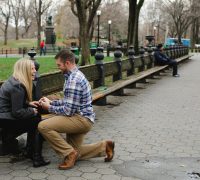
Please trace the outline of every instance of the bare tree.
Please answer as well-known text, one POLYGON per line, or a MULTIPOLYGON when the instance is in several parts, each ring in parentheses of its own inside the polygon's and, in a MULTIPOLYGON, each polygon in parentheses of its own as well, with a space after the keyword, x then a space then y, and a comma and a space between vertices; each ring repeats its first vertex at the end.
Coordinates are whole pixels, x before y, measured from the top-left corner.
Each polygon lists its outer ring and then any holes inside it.
POLYGON ((21 0, 15 1, 17 0, 10 0, 12 15, 14 21, 15 27, 15 39, 18 40, 19 38, 19 24, 20 14, 21 4, 21 0))
POLYGON ((40 32, 42 31, 41 21, 42 23, 42 15, 47 11, 50 6, 52 2, 51 0, 32 0, 34 1, 30 1, 32 2, 33 11, 35 18, 36 16, 37 28, 37 36, 38 40, 37 44, 38 46, 38 48, 41 40, 40 32))
POLYGON ((24 32, 21 33, 23 39, 25 35, 27 36, 29 30, 32 24, 33 20, 33 12, 30 10, 32 9, 31 6, 30 2, 29 2, 26 0, 21 0, 21 18, 23 22, 24 32))
MULTIPOLYGON (((166 19, 168 19, 169 18, 165 16, 167 15, 161 10, 162 0, 153 0, 155 1, 150 1, 145 4, 144 9, 142 12, 142 16, 143 24, 145 31, 145 35, 153 35, 155 39, 154 42, 154 44, 163 42, 165 37, 166 31, 166 26, 167 24, 166 19)), ((140 33, 142 29, 140 27, 140 33)), ((168 14, 167 16, 169 16, 168 14)))
POLYGON ((11 7, 10 0, 4 1, 6 0, 1 0, 0 9, 0 13, 1 19, 0 17, 0 22, 2 25, 1 27, 0 25, 0 29, 3 31, 4 35, 4 45, 7 45, 7 37, 8 33, 7 35, 8 30, 9 22, 11 15, 11 7))
POLYGON ((173 1, 169 0, 164 3, 163 10, 164 10, 169 14, 172 19, 174 23, 175 29, 176 27, 176 31, 178 38, 178 42, 181 43, 181 39, 183 35, 187 30, 192 21, 192 15, 190 9, 191 5, 188 1, 182 0, 175 0, 173 1))
MULTIPOLYGON (((110 20, 112 21, 111 28, 111 40, 112 44, 116 42, 121 40, 126 41, 127 37, 128 27, 128 17, 127 4, 123 3, 122 4, 120 0, 116 1, 111 0, 106 2, 103 4, 102 2, 101 11, 102 9, 101 22, 102 30, 102 34, 104 37, 108 36, 108 20, 110 20)), ((95 23, 96 25, 96 22, 95 23)))
POLYGON ((101 2, 101 0, 70 0, 71 4, 71 9, 74 14, 78 17, 79 25, 79 37, 80 45, 82 49, 81 54, 82 54, 81 59, 81 65, 89 64, 90 62, 90 55, 89 46, 90 34, 93 21, 97 10, 101 2))
MULTIPOLYGON (((191 46, 193 47, 195 43, 198 43, 199 37, 199 33, 200 13, 199 15, 200 7, 200 1, 198 0, 152 0, 145 4, 145 9, 143 12, 144 19, 143 20, 146 27, 146 34, 152 34, 156 35, 157 39, 157 42, 159 42, 158 39, 161 40, 165 32, 165 39, 168 37, 178 37, 178 33, 181 34, 182 39, 190 36, 191 42, 191 46), (156 31, 153 31, 154 27, 156 27, 156 31)), ((164 39, 160 41, 161 43, 164 39)))
POLYGON ((77 17, 72 13, 71 9, 71 5, 69 1, 66 1, 64 5, 59 7, 58 8, 58 12, 55 17, 56 27, 55 27, 58 37, 62 34, 62 37, 66 39, 69 38, 78 38, 79 34, 79 25, 77 17))
MULTIPOLYGON (((102 2, 101 7, 100 28, 100 39, 104 39, 106 42, 106 38, 108 38, 108 20, 112 21, 110 34, 111 36, 111 44, 113 44, 114 45, 116 41, 121 40, 126 40, 127 36, 128 18, 127 4, 120 1, 112 0, 108 0, 110 1, 102 2)), ((72 38, 78 38, 79 36, 79 25, 78 18, 68 9, 72 7, 70 6, 69 8, 69 1, 66 1, 64 5, 58 8, 58 12, 55 19, 56 25, 56 31, 58 36, 62 35, 65 39, 72 38)), ((91 29, 89 35, 89 40, 92 41, 97 41, 97 16, 95 16, 91 26, 91 29)))

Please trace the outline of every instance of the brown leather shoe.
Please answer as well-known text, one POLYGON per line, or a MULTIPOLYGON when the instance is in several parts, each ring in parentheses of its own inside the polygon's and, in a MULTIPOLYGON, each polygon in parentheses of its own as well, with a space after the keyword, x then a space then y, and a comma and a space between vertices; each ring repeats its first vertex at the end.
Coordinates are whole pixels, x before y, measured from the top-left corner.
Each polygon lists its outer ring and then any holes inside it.
POLYGON ((75 164, 76 161, 78 157, 78 152, 75 150, 73 150, 65 159, 63 163, 59 165, 59 169, 62 170, 66 170, 72 168, 75 164))
POLYGON ((105 159, 104 160, 105 162, 109 162, 113 159, 114 153, 114 149, 115 145, 114 141, 106 141, 106 155, 107 155, 105 159))

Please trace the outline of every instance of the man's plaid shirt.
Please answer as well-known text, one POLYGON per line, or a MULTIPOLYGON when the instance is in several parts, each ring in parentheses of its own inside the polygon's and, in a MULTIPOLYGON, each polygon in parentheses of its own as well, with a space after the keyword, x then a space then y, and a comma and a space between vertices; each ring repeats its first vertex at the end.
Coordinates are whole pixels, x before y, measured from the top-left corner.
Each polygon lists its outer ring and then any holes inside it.
POLYGON ((91 87, 88 81, 83 74, 77 67, 67 73, 63 75, 65 76, 65 81, 63 89, 64 93, 64 98, 60 100, 55 100, 51 102, 51 106, 49 108, 49 112, 61 115, 72 116, 77 113, 89 119, 93 122, 94 122, 95 117, 95 113, 93 112, 92 101, 91 91, 91 87))

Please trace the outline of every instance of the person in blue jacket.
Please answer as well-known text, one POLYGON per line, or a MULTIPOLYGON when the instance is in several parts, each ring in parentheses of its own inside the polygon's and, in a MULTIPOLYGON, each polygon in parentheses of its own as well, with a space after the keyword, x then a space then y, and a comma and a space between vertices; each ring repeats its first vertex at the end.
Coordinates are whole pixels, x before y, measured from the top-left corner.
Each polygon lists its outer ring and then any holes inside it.
POLYGON ((179 77, 180 75, 178 73, 178 69, 177 65, 178 65, 177 61, 168 57, 168 56, 163 53, 163 46, 162 44, 158 44, 157 47, 157 48, 154 53, 155 60, 156 64, 161 65, 161 66, 164 65, 168 65, 172 67, 173 69, 172 75, 175 77, 179 77))

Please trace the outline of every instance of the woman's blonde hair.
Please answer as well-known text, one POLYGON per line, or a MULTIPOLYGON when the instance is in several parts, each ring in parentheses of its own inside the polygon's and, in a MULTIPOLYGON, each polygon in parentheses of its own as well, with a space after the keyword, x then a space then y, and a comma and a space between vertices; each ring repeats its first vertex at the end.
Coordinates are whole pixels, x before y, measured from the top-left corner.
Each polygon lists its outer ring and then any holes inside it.
POLYGON ((32 63, 34 63, 30 60, 25 58, 23 58, 19 60, 15 63, 13 73, 13 77, 19 81, 19 82, 23 84, 26 90, 27 94, 27 99, 28 101, 32 101, 32 63))

